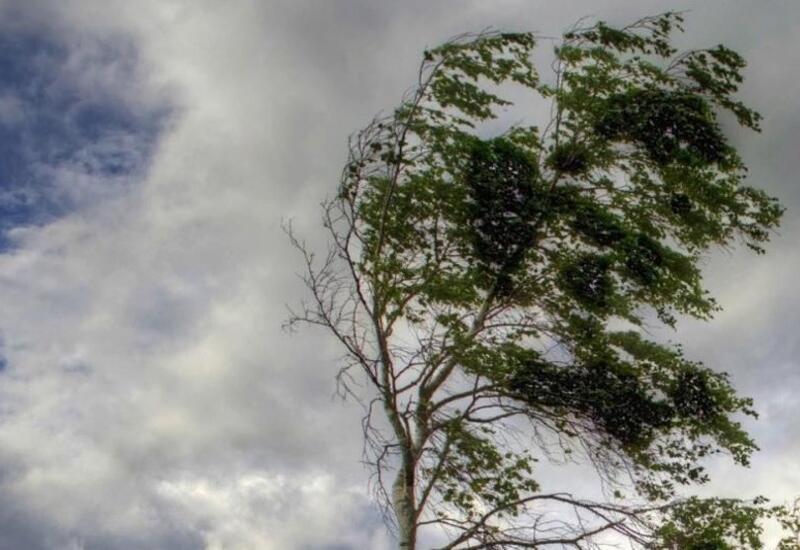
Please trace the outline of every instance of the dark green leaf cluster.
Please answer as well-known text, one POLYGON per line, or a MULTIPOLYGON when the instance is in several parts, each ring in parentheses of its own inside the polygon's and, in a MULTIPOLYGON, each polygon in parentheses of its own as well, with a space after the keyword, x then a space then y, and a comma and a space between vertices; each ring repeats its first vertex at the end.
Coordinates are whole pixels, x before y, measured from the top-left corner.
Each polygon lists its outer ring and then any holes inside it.
POLYGON ((610 257, 586 253, 579 256, 563 267, 561 274, 561 279, 565 293, 573 299, 588 311, 597 312, 604 312, 610 309, 615 291, 615 282, 610 273, 612 263, 610 257))
POLYGON ((547 160, 547 164, 551 169, 560 174, 564 174, 572 176, 578 176, 587 172, 591 167, 592 161, 591 152, 586 144, 580 143, 567 143, 556 146, 547 160))
POLYGON ((495 378, 506 387, 511 397, 526 404, 534 417, 548 419, 572 436, 589 441, 597 438, 603 447, 622 449, 644 471, 658 474, 653 477, 644 475, 640 488, 646 493, 662 497, 674 491, 674 483, 684 484, 702 481, 705 477, 697 460, 715 452, 715 446, 728 449, 738 461, 745 463, 754 446, 753 442, 729 416, 737 411, 753 414, 749 400, 737 397, 725 376, 684 358, 679 350, 645 340, 637 332, 606 332, 596 323, 576 317, 563 329, 575 346, 571 361, 549 359, 531 347, 508 343, 495 347, 477 346, 464 353, 460 359, 467 369, 495 378), (686 440, 694 440, 696 445, 687 445, 686 440))
POLYGON ((469 192, 468 222, 471 227, 471 236, 475 259, 497 282, 503 295, 510 290, 510 275, 520 267, 527 252, 534 244, 537 221, 542 214, 544 206, 538 167, 526 152, 505 139, 497 139, 489 141, 476 140, 471 152, 465 179, 469 192))
POLYGON ((630 141, 642 147, 653 161, 660 165, 675 163, 687 165, 721 164, 730 158, 733 153, 714 118, 707 101, 703 97, 691 92, 654 89, 633 89, 609 97, 595 128, 602 138, 612 141, 630 141))
POLYGON ((657 399, 648 393, 652 389, 640 381, 633 370, 622 363, 598 360, 594 362, 576 366, 564 367, 538 361, 529 363, 522 368, 510 382, 510 387, 518 396, 535 409, 544 409, 554 415, 585 417, 593 423, 598 430, 617 440, 625 447, 640 447, 648 443, 657 431, 671 426, 676 410, 667 399, 657 399))

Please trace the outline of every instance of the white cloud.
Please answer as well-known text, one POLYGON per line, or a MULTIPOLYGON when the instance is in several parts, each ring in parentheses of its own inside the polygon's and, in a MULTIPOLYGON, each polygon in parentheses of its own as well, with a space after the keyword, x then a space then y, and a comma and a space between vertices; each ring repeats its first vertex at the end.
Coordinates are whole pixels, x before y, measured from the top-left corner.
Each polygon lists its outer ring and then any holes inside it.
POLYGON ((251 473, 238 479, 213 482, 206 480, 182 480, 163 482, 158 491, 167 501, 174 502, 194 523, 203 534, 208 549, 248 549, 255 548, 272 549, 295 548, 389 548, 389 541, 380 522, 364 523, 359 526, 352 523, 359 513, 366 517, 375 516, 360 487, 350 488, 337 487, 335 480, 329 474, 312 474, 299 479, 278 475, 251 473))

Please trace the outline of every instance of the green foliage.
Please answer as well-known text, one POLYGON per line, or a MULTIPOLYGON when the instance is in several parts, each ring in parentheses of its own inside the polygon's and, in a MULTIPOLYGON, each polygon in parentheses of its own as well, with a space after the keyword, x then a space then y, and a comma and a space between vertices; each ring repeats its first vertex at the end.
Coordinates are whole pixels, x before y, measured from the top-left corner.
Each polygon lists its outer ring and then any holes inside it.
POLYGON ((564 291, 578 304, 585 309, 594 313, 602 314, 609 310, 612 298, 615 292, 615 283, 610 273, 611 261, 609 257, 591 254, 583 254, 568 263, 562 271, 561 278, 564 291))
POLYGON ((468 219, 476 263, 486 270, 502 289, 503 294, 510 291, 510 275, 519 268, 528 250, 534 243, 536 218, 541 215, 544 197, 541 192, 538 167, 526 152, 503 138, 489 141, 476 140, 470 154, 465 180, 469 193, 468 219))
POLYGON ((800 546, 800 498, 790 506, 783 506, 774 508, 773 513, 786 534, 786 535, 779 543, 778 550, 797 550, 800 546))
POLYGON ((715 120, 707 101, 695 92, 640 89, 630 89, 625 92, 610 96, 602 107, 602 114, 595 126, 595 131, 602 137, 612 142, 629 141, 643 148, 651 159, 658 164, 704 165, 724 163, 733 153, 715 120))
POLYGON ((539 488, 538 483, 530 477, 534 460, 528 456, 501 452, 488 436, 492 432, 485 428, 482 433, 468 430, 462 423, 454 422, 445 428, 451 451, 441 466, 440 484, 443 500, 460 508, 470 514, 477 513, 481 505, 504 507, 520 499, 522 495, 531 493, 539 488))
POLYGON ((762 506, 766 501, 762 497, 750 502, 732 499, 707 499, 691 498, 671 508, 668 518, 661 527, 658 534, 658 548, 676 548, 691 550, 732 550, 740 548, 762 548, 761 537, 763 530, 762 520, 774 515, 774 509, 762 506))
POLYGON ((577 143, 567 143, 556 146, 548 158, 547 163, 550 168, 556 172, 573 176, 582 174, 588 171, 591 165, 591 152, 585 144, 577 143))
MULTIPOLYGON (((758 130, 759 115, 733 97, 742 79, 743 59, 723 46, 677 55, 668 38, 681 23, 680 14, 667 13, 618 30, 603 23, 568 33, 556 50, 556 85, 541 84, 531 63, 534 35, 490 33, 458 40, 425 52, 419 87, 393 114, 362 133, 343 178, 335 223, 345 223, 346 231, 335 234, 357 285, 353 300, 369 313, 382 368, 370 367, 366 352, 353 352, 381 391, 405 463, 413 463, 424 487, 421 508, 437 493, 444 507, 439 521, 475 536, 493 537, 489 519, 475 520, 486 510, 516 516, 539 487, 533 468, 537 457, 503 450, 496 420, 522 415, 557 439, 567 455, 580 448, 612 484, 628 475, 633 496, 661 504, 648 510, 667 519, 657 536, 664 548, 700 549, 759 548, 761 508, 734 501, 692 499, 672 508, 667 505, 683 486, 705 483, 704 458, 723 453, 745 466, 756 447, 736 418, 754 414, 750 400, 737 395, 727 376, 686 358, 679 347, 648 339, 639 327, 656 319, 672 327, 680 314, 707 320, 719 307, 703 287, 698 262, 707 249, 740 241, 760 253, 784 211, 776 200, 744 183, 747 170, 717 120, 727 110, 744 126, 758 130), (516 127, 489 139, 481 125, 511 103, 500 94, 512 85, 553 103, 554 118, 546 128, 516 127), (415 337, 419 347, 391 344, 397 326, 415 337), (456 373, 474 389, 459 397, 456 373), (402 377, 419 370, 420 376, 405 384, 402 377)), ((339 337, 346 344, 370 340, 355 329, 339 337)))

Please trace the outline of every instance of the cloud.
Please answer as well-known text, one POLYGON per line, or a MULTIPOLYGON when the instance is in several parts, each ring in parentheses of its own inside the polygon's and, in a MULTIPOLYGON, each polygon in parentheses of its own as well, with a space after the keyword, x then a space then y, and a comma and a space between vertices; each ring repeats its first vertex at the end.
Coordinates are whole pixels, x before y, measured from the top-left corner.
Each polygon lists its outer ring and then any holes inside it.
MULTIPOLYGON (((303 293, 293 273, 301 267, 280 230, 280 219, 291 216, 313 245, 321 243, 317 203, 333 191, 349 134, 382 108, 391 108, 413 79, 420 50, 459 32, 492 25, 556 33, 587 12, 622 21, 670 7, 660 1, 622 8, 619 3, 573 2, 554 9, 551 3, 431 3, 319 2, 174 2, 142 1, 0 3, 6 26, 60 46, 57 62, 44 58, 40 78, 58 78, 45 87, 53 94, 79 98, 55 117, 68 136, 69 154, 53 156, 32 139, 24 168, 51 184, 39 192, 45 198, 53 192, 71 205, 42 220, 7 226, 15 247, 0 256, 0 325, 6 368, 0 372, 0 548, 389 548, 380 517, 368 499, 366 471, 361 465, 360 409, 333 398, 336 347, 323 333, 309 330, 293 336, 281 330, 287 304, 303 293)), ((798 227, 790 222, 770 255, 755 261, 744 252, 710 261, 710 279, 727 310, 717 322, 677 334, 697 357, 730 370, 747 392, 756 394, 767 417, 752 428, 770 444, 753 469, 759 492, 800 493, 800 481, 773 469, 796 456, 798 399, 784 388, 797 387, 792 274, 799 262, 790 240, 798 227)), ((762 146, 741 137, 755 177, 796 205, 800 200, 784 182, 796 168, 789 141, 798 120, 784 94, 798 85, 791 73, 767 69, 794 50, 790 26, 778 26, 768 44, 750 41, 734 29, 773 23, 719 3, 699 3, 688 17, 691 42, 740 44, 758 76, 745 91, 768 115, 762 146)), ((0 95, 0 126, 14 132, 37 116, 32 100, 17 90, 0 95)), ((778 20, 798 16, 789 6, 778 20)))
POLYGON ((330 475, 320 474, 298 478, 252 473, 234 480, 224 479, 218 482, 181 480, 163 482, 158 491, 166 500, 175 504, 187 515, 204 535, 207 547, 212 549, 247 548, 324 548, 332 550, 336 548, 389 548, 389 542, 379 518, 359 487, 349 489, 338 487, 330 475))
POLYGON ((76 209, 125 192, 132 183, 141 178, 159 131, 168 117, 169 105, 155 103, 141 77, 135 47, 123 36, 112 38, 89 35, 77 36, 52 23, 45 24, 25 19, 7 8, 0 26, 0 71, 4 75, 0 87, 0 247, 10 246, 8 231, 18 226, 40 225, 76 209))

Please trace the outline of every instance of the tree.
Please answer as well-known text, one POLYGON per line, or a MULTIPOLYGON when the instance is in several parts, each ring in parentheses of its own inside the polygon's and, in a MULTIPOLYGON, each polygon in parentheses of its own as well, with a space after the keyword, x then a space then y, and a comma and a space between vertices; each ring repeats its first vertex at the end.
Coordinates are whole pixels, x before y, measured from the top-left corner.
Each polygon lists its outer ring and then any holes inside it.
POLYGON ((760 115, 734 98, 746 62, 725 46, 679 53, 670 45, 670 33, 681 29, 682 15, 668 12, 618 29, 602 23, 570 29, 555 47, 552 79, 541 80, 531 62, 534 34, 489 32, 461 36, 424 53, 417 84, 392 113, 378 118, 352 137, 337 196, 324 204, 324 222, 331 235, 331 247, 321 262, 289 231, 307 261, 304 279, 312 297, 292 319, 329 328, 346 354, 338 379, 344 391, 365 400, 365 457, 373 469, 375 490, 397 530, 400 548, 417 549, 419 532, 438 525, 450 538, 441 548, 588 548, 621 540, 643 548, 719 549, 760 547, 761 519, 773 512, 760 500, 681 498, 681 489, 708 481, 703 459, 722 453, 744 466, 756 447, 737 419, 755 413, 750 400, 737 395, 727 376, 686 357, 679 346, 648 338, 647 327, 656 322, 673 328, 679 315, 708 320, 719 306, 703 287, 698 262, 711 247, 742 243, 760 254, 783 210, 776 200, 745 184, 746 167, 724 132, 719 118, 758 131, 760 115), (603 498, 588 498, 554 490, 536 474, 542 460, 589 462, 603 483, 603 498), (502 96, 513 86, 551 105, 552 120, 544 127, 517 125, 491 136, 488 122, 511 103, 502 96))

